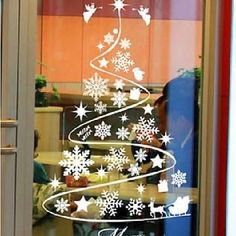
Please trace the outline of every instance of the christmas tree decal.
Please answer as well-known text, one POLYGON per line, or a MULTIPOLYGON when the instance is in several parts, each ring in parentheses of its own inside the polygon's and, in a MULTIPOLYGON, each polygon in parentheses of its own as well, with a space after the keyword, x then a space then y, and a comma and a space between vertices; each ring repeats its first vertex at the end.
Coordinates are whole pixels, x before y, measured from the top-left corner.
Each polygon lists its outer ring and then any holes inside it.
MULTIPOLYGON (((55 216, 73 220, 88 222, 125 222, 155 220, 174 217, 188 216, 188 210, 191 199, 187 196, 179 196, 172 202, 160 205, 156 198, 156 193, 168 193, 170 185, 180 187, 186 183, 186 174, 179 170, 171 175, 171 180, 161 179, 156 186, 156 190, 149 199, 145 198, 148 186, 140 182, 136 184, 135 181, 159 175, 175 168, 176 160, 171 153, 151 145, 154 137, 159 137, 160 142, 166 145, 172 141, 173 137, 169 133, 161 134, 153 117, 153 108, 149 102, 150 98, 150 93, 147 88, 138 83, 145 78, 145 71, 137 64, 131 53, 131 49, 136 44, 123 34, 122 13, 127 7, 133 11, 137 11, 147 28, 151 22, 151 16, 147 7, 141 6, 137 9, 132 7, 123 0, 114 0, 112 4, 113 10, 117 13, 118 25, 105 34, 96 45, 91 45, 98 51, 98 55, 90 60, 89 64, 93 71, 90 77, 83 79, 84 90, 83 95, 89 97, 93 102, 93 110, 83 101, 74 106, 73 113, 79 124, 70 131, 68 138, 74 145, 73 150, 67 150, 63 151, 64 159, 58 164, 64 168, 63 176, 73 176, 75 180, 79 180, 82 176, 92 174, 91 168, 101 181, 86 187, 72 189, 49 197, 43 204, 44 209, 55 216), (98 210, 98 215, 91 217, 79 217, 75 214, 70 214, 70 200, 68 196, 73 193, 78 193, 82 196, 80 200, 73 203, 77 206, 76 211, 89 213, 89 206, 94 205, 98 210), (102 157, 103 164, 95 167, 95 162, 92 158, 93 152, 80 147, 82 145, 109 145, 107 154, 102 157), (130 131, 128 124, 133 122, 132 117, 128 115, 128 111, 141 106, 143 112, 130 131), (142 165, 148 157, 148 150, 155 150, 158 154, 151 158, 151 172, 143 172, 142 165), (121 186, 131 181, 135 185, 134 196, 124 197, 121 186), (102 189, 99 194, 94 194, 92 200, 88 200, 87 190, 96 192, 97 189, 102 189), (114 129, 108 118, 118 120, 119 127, 114 129), (127 148, 136 147, 133 158, 128 155, 127 148), (137 142, 133 143, 129 140, 131 133, 135 133, 137 142), (107 96, 115 110, 109 111, 107 102, 107 96), (121 209, 126 211, 128 218, 117 213, 121 209), (97 113, 94 119, 85 119, 92 113, 97 113), (108 91, 111 83, 114 87, 114 91, 108 91), (54 211, 47 206, 54 204, 54 211), (116 137, 116 141, 111 141, 110 137, 116 137), (109 179, 113 174, 117 178, 109 179), (104 178, 110 181, 103 182, 104 178), (125 92, 126 85, 129 90, 125 92)), ((86 24, 93 20, 93 16, 96 11, 102 11, 106 6, 97 6, 93 3, 85 5, 83 16, 86 24)))

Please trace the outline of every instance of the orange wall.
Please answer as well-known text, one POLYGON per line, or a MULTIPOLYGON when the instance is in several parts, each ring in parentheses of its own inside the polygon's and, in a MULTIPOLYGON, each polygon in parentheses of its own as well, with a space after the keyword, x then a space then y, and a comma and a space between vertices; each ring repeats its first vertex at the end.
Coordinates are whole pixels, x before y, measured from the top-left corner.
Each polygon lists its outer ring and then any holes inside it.
MULTIPOLYGON (((122 19, 123 34, 121 38, 127 38, 131 40, 132 44, 130 52, 136 65, 145 71, 145 80, 143 83, 153 84, 164 83, 176 76, 177 70, 181 68, 190 69, 200 64, 199 56, 201 55, 202 39, 202 21, 172 20, 152 20, 150 26, 146 27, 143 21, 139 19, 127 19, 122 19)), ((89 61, 96 56, 99 55, 99 51, 96 47, 98 43, 103 41, 103 36, 112 31, 114 27, 118 27, 117 18, 93 17, 88 24, 85 24, 82 17, 78 16, 43 16, 42 39, 42 62, 55 69, 54 72, 42 67, 42 71, 47 77, 50 82, 81 83, 83 79, 86 79, 94 74, 94 70, 90 68, 89 61)), ((119 50, 117 46, 106 58, 108 60, 114 56, 115 52, 119 50)), ((133 72, 127 73, 119 73, 133 80, 133 72)), ((114 67, 110 61, 107 69, 114 72, 114 67)), ((114 78, 108 78, 111 82, 114 78)))

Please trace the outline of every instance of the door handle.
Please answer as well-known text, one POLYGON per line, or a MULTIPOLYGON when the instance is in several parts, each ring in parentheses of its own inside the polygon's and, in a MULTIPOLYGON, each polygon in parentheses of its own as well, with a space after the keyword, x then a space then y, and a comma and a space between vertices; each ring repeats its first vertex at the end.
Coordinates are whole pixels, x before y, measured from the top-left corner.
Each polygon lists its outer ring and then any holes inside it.
POLYGON ((8 119, 6 120, 2 120, 0 121, 1 125, 1 128, 13 128, 18 126, 18 121, 13 119, 8 119))
POLYGON ((0 150, 1 155, 8 155, 15 154, 17 152, 17 148, 11 145, 7 145, 6 147, 1 147, 0 150))

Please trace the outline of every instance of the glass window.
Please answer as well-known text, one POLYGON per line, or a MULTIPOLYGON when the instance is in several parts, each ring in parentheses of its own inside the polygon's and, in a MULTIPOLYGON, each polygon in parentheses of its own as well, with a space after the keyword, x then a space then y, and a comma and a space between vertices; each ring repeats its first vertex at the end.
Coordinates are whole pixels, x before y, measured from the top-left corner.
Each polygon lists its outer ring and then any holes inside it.
POLYGON ((34 218, 33 235, 52 235, 80 235, 153 235, 180 236, 197 235, 199 176, 198 166, 199 116, 201 105, 199 94, 201 83, 202 21, 203 2, 195 0, 172 1, 160 0, 140 0, 136 1, 114 0, 104 1, 100 0, 92 1, 38 0, 38 29, 36 83, 35 91, 36 97, 35 119, 36 139, 40 137, 35 146, 34 193, 34 218))

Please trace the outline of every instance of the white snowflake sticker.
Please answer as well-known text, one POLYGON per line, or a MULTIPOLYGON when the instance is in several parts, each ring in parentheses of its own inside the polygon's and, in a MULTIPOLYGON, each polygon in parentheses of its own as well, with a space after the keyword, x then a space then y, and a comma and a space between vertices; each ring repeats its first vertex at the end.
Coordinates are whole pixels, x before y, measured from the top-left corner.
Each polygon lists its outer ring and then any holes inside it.
POLYGON ((142 212, 142 211, 145 207, 146 206, 142 203, 141 198, 135 199, 133 199, 131 198, 128 205, 125 207, 128 209, 130 216, 136 215, 141 216, 142 212))
POLYGON ((115 67, 115 71, 122 71, 127 73, 128 71, 129 73, 130 67, 134 65, 134 61, 131 58, 131 56, 129 52, 122 52, 118 51, 116 54, 116 56, 111 59, 113 60, 111 60, 115 67))
POLYGON ((108 163, 107 167, 108 171, 113 171, 111 170, 117 169, 118 171, 122 171, 124 167, 124 163, 125 164, 129 163, 130 160, 129 159, 125 154, 125 150, 124 148, 120 148, 116 149, 112 147, 109 150, 109 155, 106 155, 104 158, 104 160, 108 163))
POLYGON ((56 200, 56 204, 54 206, 56 207, 56 211, 62 213, 64 213, 64 211, 68 211, 68 206, 69 208, 70 204, 68 204, 68 200, 64 200, 62 197, 60 200, 56 200))
POLYGON ((125 113, 118 118, 120 118, 122 123, 123 123, 129 120, 129 119, 126 113, 125 113))
POLYGON ((77 180, 80 178, 80 174, 88 174, 90 173, 88 167, 94 164, 94 161, 89 159, 90 151, 91 150, 82 150, 76 145, 73 150, 72 152, 66 151, 63 152, 63 155, 67 158, 65 159, 60 161, 59 164, 60 165, 65 168, 64 172, 64 176, 67 176, 71 174, 74 176, 75 180, 77 180))
POLYGON ((119 208, 123 205, 122 200, 119 200, 119 195, 118 191, 111 192, 105 191, 103 191, 101 195, 103 196, 98 198, 97 197, 96 204, 100 209, 99 212, 100 212, 100 216, 105 216, 105 214, 109 214, 111 216, 115 216, 117 213, 117 208, 119 208))
POLYGON ((110 34, 112 33, 107 33, 104 37, 104 42, 108 44, 109 45, 113 43, 114 41, 114 35, 110 34))
POLYGON ((151 143, 153 139, 153 135, 157 134, 159 131, 160 130, 156 127, 155 126, 155 122, 154 118, 151 118, 147 120, 143 117, 140 117, 138 124, 135 128, 135 130, 137 134, 137 140, 140 141, 146 140, 147 141, 151 143))
POLYGON ((99 73, 95 73, 94 75, 95 76, 88 79, 89 80, 84 80, 85 89, 83 94, 87 96, 87 95, 92 97, 95 101, 96 102, 97 102, 99 98, 103 96, 108 94, 108 80, 106 79, 104 79, 97 74, 99 73))
POLYGON ((162 145, 164 142, 165 145, 169 143, 170 143, 171 139, 172 140, 174 139, 170 137, 170 134, 167 134, 166 131, 164 135, 161 135, 162 137, 158 139, 162 141, 162 145))
POLYGON ((124 84, 123 80, 119 79, 118 81, 117 78, 114 84, 114 85, 117 91, 118 90, 120 89, 123 90, 124 85, 125 87, 125 82, 124 84))
POLYGON ((106 104, 101 101, 100 101, 94 105, 94 111, 99 113, 100 115, 105 112, 107 112, 107 104, 106 104))
POLYGON ((101 140, 103 140, 107 137, 111 136, 111 130, 110 132, 111 126, 112 125, 108 125, 103 121, 102 120, 101 124, 97 125, 95 125, 95 131, 96 129, 94 136, 101 138, 101 140))
POLYGON ((141 168, 142 167, 139 167, 138 163, 134 163, 136 164, 130 164, 130 168, 127 170, 129 171, 131 176, 138 176, 140 174, 141 168))
POLYGON ((138 150, 136 150, 134 156, 136 160, 137 161, 141 163, 146 160, 147 156, 148 156, 146 150, 141 148, 138 150))
POLYGON ((126 100, 127 102, 128 98, 126 98, 126 94, 121 92, 121 91, 116 92, 118 93, 113 93, 113 97, 111 99, 113 102, 114 107, 116 105, 119 107, 117 108, 121 108, 121 107, 126 105, 126 100))
POLYGON ((128 139, 130 132, 127 130, 129 129, 122 126, 121 128, 118 128, 118 132, 117 130, 116 135, 119 137, 117 138, 123 140, 128 139))
POLYGON ((122 49, 126 50, 130 48, 131 44, 130 40, 125 38, 120 40, 122 41, 119 43, 119 44, 121 48, 122 49))
POLYGON ((142 183, 138 185, 137 188, 136 188, 139 194, 142 195, 146 189, 145 187, 142 183))
POLYGON ((178 169, 177 173, 171 175, 172 179, 172 180, 171 184, 179 186, 177 187, 180 188, 182 184, 187 183, 186 178, 186 173, 184 173, 179 170, 178 169))

